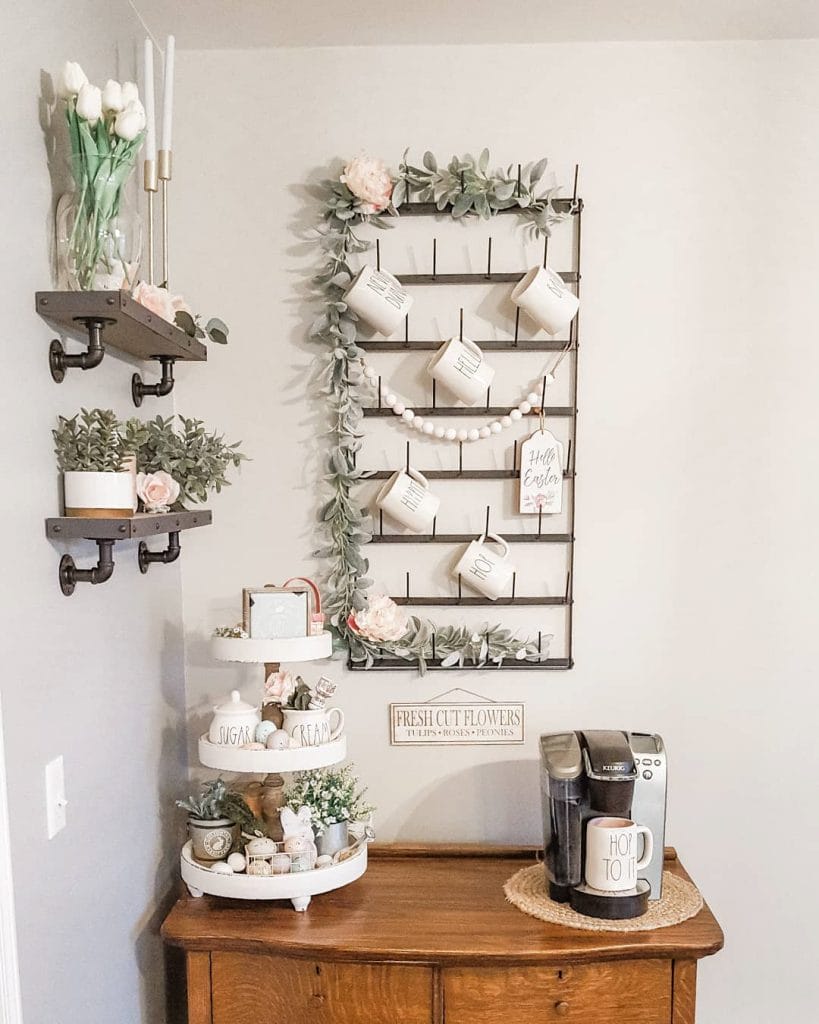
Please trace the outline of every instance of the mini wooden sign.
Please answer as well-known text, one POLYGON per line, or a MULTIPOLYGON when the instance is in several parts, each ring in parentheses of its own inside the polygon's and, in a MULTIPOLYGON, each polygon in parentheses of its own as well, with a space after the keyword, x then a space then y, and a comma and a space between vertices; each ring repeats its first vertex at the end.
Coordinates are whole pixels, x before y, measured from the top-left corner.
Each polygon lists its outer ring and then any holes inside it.
POLYGON ((538 429, 521 445, 520 482, 520 493, 519 512, 525 514, 553 514, 562 512, 563 472, 563 444, 547 429, 538 429))
POLYGON ((525 704, 517 702, 497 702, 457 687, 426 702, 394 703, 389 704, 390 726, 390 741, 392 745, 474 745, 523 744, 525 736, 525 704))

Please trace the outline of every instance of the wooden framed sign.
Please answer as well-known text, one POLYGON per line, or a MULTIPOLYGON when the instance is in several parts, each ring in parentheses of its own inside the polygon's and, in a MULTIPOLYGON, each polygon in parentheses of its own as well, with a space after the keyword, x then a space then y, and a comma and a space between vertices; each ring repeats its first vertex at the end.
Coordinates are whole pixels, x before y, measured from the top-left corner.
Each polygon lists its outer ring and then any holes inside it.
POLYGON ((518 702, 501 702, 492 700, 462 689, 454 689, 426 702, 391 703, 389 707, 390 725, 390 741, 392 745, 474 745, 523 744, 525 737, 525 704, 518 702))

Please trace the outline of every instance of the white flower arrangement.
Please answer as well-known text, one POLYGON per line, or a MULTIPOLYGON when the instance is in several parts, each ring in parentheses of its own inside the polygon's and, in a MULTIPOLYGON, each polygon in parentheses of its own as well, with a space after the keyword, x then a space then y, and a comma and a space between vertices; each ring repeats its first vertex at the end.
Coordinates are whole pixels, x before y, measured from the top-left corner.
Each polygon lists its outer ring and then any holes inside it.
POLYGON ((287 806, 296 812, 302 807, 309 807, 312 827, 316 837, 321 836, 329 825, 346 822, 350 823, 365 820, 374 812, 374 807, 363 799, 367 789, 358 789, 359 783, 352 764, 347 764, 342 769, 330 768, 296 773, 292 786, 286 793, 287 806))

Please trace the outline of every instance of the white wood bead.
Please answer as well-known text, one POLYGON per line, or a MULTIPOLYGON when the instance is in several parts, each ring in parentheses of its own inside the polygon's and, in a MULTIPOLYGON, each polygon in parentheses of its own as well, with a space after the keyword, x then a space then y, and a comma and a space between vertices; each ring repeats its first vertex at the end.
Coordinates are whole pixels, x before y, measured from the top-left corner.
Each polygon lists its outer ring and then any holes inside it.
POLYGON ((446 440, 451 441, 455 440, 457 436, 457 431, 453 428, 447 428, 444 435, 446 440))
POLYGON ((394 414, 398 416, 403 416, 405 411, 405 407, 401 402, 396 401, 392 406, 394 414))
POLYGON ((407 408, 402 412, 402 418, 405 422, 412 423, 415 416, 414 410, 407 408))
POLYGON ((418 415, 414 415, 412 422, 412 425, 415 429, 420 431, 423 427, 425 422, 424 418, 418 415))
POLYGON ((447 431, 442 426, 434 427, 434 435, 436 439, 444 439, 446 435, 447 431))
POLYGON ((457 440, 460 442, 466 442, 468 438, 468 431, 465 429, 461 429, 457 431, 457 440))
POLYGON ((515 409, 510 410, 509 416, 511 420, 516 422, 522 420, 522 412, 517 408, 513 408, 515 409))
POLYGON ((530 403, 531 406, 539 406, 540 397, 536 392, 530 392, 526 397, 526 401, 530 403))
POLYGON ((510 427, 512 423, 512 418, 508 415, 502 417, 500 421, 501 425, 504 429, 510 427))
POLYGON ((555 382, 555 377, 553 373, 550 372, 545 375, 545 380, 548 386, 555 382))
POLYGON ((501 423, 497 420, 490 423, 489 428, 492 434, 499 434, 503 428, 501 423))
POLYGON ((522 415, 526 415, 531 411, 532 405, 527 401, 523 401, 519 404, 518 409, 522 415))
POLYGON ((491 433, 490 426, 482 426, 479 431, 479 437, 482 439, 489 437, 491 433))
POLYGON ((471 442, 477 441, 480 436, 480 431, 476 428, 470 428, 467 433, 467 439, 471 442))
POLYGON ((422 430, 425 435, 430 435, 434 434, 436 428, 431 421, 427 421, 423 423, 422 430))
POLYGON ((394 407, 397 402, 397 397, 394 393, 388 392, 384 396, 384 403, 389 407, 394 407))

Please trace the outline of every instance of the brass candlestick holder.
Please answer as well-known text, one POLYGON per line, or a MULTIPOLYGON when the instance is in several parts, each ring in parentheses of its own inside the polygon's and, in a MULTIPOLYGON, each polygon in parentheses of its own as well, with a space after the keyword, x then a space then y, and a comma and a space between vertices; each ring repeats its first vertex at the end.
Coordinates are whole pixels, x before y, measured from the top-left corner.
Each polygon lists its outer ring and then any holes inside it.
POLYGON ((172 177, 172 150, 159 149, 158 154, 158 178, 161 183, 162 229, 162 264, 163 284, 165 288, 169 288, 169 235, 168 212, 168 184, 172 177))
POLYGON ((143 185, 147 198, 147 216, 148 284, 154 284, 154 246, 153 229, 154 195, 158 190, 158 180, 156 160, 145 159, 143 170, 143 185))

